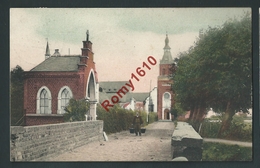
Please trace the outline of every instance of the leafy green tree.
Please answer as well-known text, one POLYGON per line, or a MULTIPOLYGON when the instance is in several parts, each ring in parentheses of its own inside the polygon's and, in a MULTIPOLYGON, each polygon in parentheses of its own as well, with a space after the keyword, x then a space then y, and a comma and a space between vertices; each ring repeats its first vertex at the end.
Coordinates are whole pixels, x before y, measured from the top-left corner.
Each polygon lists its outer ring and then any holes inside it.
POLYGON ((85 100, 77 100, 73 98, 71 99, 70 99, 69 103, 65 108, 64 110, 67 111, 64 114, 64 121, 68 122, 79 121, 85 121, 86 119, 86 114, 89 109, 89 103, 85 100))
POLYGON ((181 55, 178 61, 177 65, 177 69, 173 79, 174 79, 173 88, 173 89, 175 93, 175 104, 178 105, 178 108, 182 108, 185 111, 190 111, 190 119, 189 117, 190 122, 197 131, 201 117, 200 115, 204 115, 203 114, 206 108, 205 101, 205 97, 200 93, 204 92, 202 87, 200 87, 201 83, 201 79, 197 70, 196 58, 194 56, 194 49, 192 48, 191 47, 188 53, 181 53, 181 55))
POLYGON ((24 70, 18 65, 16 67, 11 70, 11 83, 10 87, 11 95, 11 125, 15 126, 16 125, 22 125, 23 123, 23 97, 24 91, 23 74, 24 70))
POLYGON ((229 20, 220 27, 213 28, 209 27, 205 32, 201 32, 198 40, 195 44, 188 52, 182 53, 178 60, 177 69, 174 79, 173 89, 176 94, 176 101, 180 103, 182 108, 191 111, 190 121, 201 122, 208 108, 211 107, 217 112, 224 112, 222 124, 219 131, 219 136, 229 128, 233 116, 236 112, 241 110, 245 112, 251 107, 252 81, 251 79, 252 75, 252 54, 251 49, 252 45, 251 40, 251 19, 249 14, 245 14, 245 16, 239 20, 235 19, 229 20))
POLYGON ((174 120, 177 120, 177 117, 182 115, 185 114, 186 111, 183 110, 183 108, 181 108, 181 104, 179 102, 175 102, 177 103, 174 103, 173 107, 171 109, 171 113, 174 117, 174 120))
POLYGON ((216 111, 224 112, 223 118, 222 125, 219 131, 219 136, 227 130, 230 126, 233 117, 236 112, 241 111, 246 112, 252 106, 251 102, 252 86, 252 54, 251 50, 252 46, 251 39, 251 20, 248 14, 239 21, 237 20, 230 22, 225 23, 220 31, 214 32, 216 37, 220 37, 216 40, 211 39, 216 51, 212 55, 211 59, 215 62, 215 66, 212 69, 212 76, 214 77, 211 82, 214 82, 213 87, 208 88, 208 90, 211 89, 211 99, 210 106, 216 111))

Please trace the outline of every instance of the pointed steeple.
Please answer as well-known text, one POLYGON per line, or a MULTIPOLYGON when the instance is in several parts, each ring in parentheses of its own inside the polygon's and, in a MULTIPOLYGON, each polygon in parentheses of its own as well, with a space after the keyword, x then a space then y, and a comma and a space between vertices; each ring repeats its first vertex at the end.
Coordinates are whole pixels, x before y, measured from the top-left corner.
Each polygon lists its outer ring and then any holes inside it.
POLYGON ((47 43, 45 55, 45 59, 49 58, 50 56, 50 51, 48 43, 48 39, 47 42, 47 43))
POLYGON ((164 49, 164 54, 162 60, 161 59, 160 64, 169 64, 173 63, 172 55, 171 54, 170 49, 171 49, 169 45, 169 40, 168 35, 166 32, 165 45, 163 49, 164 49))

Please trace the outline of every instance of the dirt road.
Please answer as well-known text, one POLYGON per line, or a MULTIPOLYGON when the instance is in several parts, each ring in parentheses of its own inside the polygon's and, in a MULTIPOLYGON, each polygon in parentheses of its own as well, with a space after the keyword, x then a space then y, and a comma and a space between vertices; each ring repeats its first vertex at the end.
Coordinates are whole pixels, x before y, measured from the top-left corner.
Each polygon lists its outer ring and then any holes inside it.
POLYGON ((162 122, 156 122, 151 124, 146 127, 146 133, 141 136, 135 136, 135 134, 130 134, 129 131, 125 131, 118 133, 108 135, 108 141, 93 142, 84 146, 77 148, 69 152, 64 153, 56 157, 48 159, 48 161, 171 161, 171 137, 174 127, 174 123, 170 121, 166 122, 160 121, 162 122))

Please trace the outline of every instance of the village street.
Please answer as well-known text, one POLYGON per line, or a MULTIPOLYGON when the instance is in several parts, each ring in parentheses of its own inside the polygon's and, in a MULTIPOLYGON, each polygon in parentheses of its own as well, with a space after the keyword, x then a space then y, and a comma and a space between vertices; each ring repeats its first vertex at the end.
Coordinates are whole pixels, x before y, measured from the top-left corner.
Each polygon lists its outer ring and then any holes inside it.
MULTIPOLYGON (((142 134, 142 136, 135 136, 135 134, 130 134, 129 131, 125 131, 108 135, 108 141, 103 141, 93 142, 57 156, 48 159, 47 161, 105 161, 171 161, 171 136, 173 132, 174 128, 174 123, 170 121, 160 121, 148 125, 146 128, 146 133, 142 134)), ((216 142, 243 146, 248 147, 252 147, 252 142, 245 142, 226 140, 220 139, 204 138, 203 141, 206 142, 216 142)))
POLYGON ((173 122, 167 121, 169 122, 156 122, 151 124, 146 127, 146 133, 142 134, 142 136, 135 136, 135 134, 130 134, 129 131, 125 131, 118 133, 108 135, 108 141, 93 142, 83 146, 49 159, 48 161, 171 161, 171 136, 173 132, 174 126, 173 122))

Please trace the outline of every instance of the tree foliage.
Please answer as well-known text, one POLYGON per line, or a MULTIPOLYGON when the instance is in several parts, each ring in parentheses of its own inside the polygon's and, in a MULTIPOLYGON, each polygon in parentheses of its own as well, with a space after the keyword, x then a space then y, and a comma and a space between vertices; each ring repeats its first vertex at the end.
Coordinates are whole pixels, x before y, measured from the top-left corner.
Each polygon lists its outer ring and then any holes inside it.
POLYGON ((18 65, 16 67, 11 70, 11 82, 10 86, 11 98, 11 125, 22 125, 23 123, 23 97, 24 91, 23 74, 24 70, 18 65))
POLYGON ((174 120, 177 120, 178 116, 180 116, 186 113, 186 111, 185 111, 181 108, 181 104, 179 102, 175 102, 173 106, 174 107, 170 109, 172 110, 170 111, 173 116, 174 116, 174 120))
POLYGON ((79 121, 85 121, 86 119, 86 114, 89 109, 89 103, 85 100, 77 100, 73 98, 71 98, 68 105, 66 106, 64 110, 67 111, 64 114, 64 121, 68 122, 79 121))
POLYGON ((251 50, 252 46, 251 37, 251 19, 249 14, 245 14, 245 16, 239 20, 237 19, 231 19, 219 27, 210 27, 205 31, 200 33, 200 36, 193 46, 187 52, 181 53, 178 60, 177 69, 174 78, 174 82, 173 89, 176 94, 176 102, 179 102, 181 106, 184 110, 190 110, 191 112, 190 118, 191 122, 201 122, 202 119, 209 107, 218 112, 225 112, 223 118, 222 126, 220 130, 220 133, 229 127, 231 120, 236 111, 247 111, 251 106, 252 72, 252 54, 251 50))

